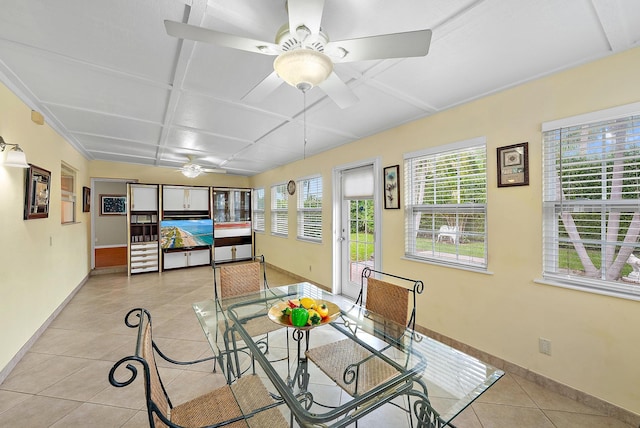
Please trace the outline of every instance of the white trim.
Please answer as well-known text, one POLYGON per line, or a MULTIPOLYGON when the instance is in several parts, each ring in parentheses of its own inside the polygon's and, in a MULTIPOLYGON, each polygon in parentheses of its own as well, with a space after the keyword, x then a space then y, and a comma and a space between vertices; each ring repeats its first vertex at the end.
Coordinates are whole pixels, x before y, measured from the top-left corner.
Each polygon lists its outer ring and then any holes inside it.
POLYGON ((589 123, 603 121, 628 116, 636 115, 640 114, 640 102, 636 102, 603 110, 595 111, 579 115, 559 119, 542 123, 542 132, 550 131, 571 126, 575 126, 589 123))
POLYGON ((374 269, 379 270, 382 265, 382 246, 381 242, 382 232, 382 203, 380 193, 381 193, 383 177, 382 176, 381 158, 379 157, 368 158, 333 167, 332 172, 332 180, 331 187, 333 191, 331 208, 333 225, 332 238, 333 259, 332 274, 333 282, 331 288, 332 292, 336 294, 341 294, 342 290, 341 265, 342 267, 341 240, 340 242, 341 234, 340 228, 342 221, 341 213, 342 201, 342 196, 341 175, 343 171, 360 167, 371 165, 374 173, 374 193, 373 197, 374 205, 375 227, 374 236, 376 237, 374 245, 374 269))
POLYGON ((445 153, 449 151, 453 151, 476 146, 482 145, 486 145, 486 137, 482 136, 447 144, 441 145, 417 151, 406 153, 403 155, 403 159, 405 160, 428 155, 445 153))

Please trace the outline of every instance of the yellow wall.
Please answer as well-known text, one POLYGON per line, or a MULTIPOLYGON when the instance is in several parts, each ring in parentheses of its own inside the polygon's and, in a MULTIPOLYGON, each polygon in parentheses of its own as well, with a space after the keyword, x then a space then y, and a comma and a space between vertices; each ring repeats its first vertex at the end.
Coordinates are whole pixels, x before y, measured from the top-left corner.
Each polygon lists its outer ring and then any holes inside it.
POLYGON ((402 164, 404 153, 481 136, 486 136, 488 153, 488 215, 489 275, 401 259, 404 252, 404 210, 385 210, 382 216, 383 270, 425 280, 426 290, 420 297, 417 322, 421 325, 636 413, 640 413, 640 329, 640 302, 582 292, 535 283, 541 276, 542 231, 541 122, 640 101, 640 47, 608 58, 510 89, 359 141, 253 177, 252 187, 265 187, 267 231, 270 223, 270 185, 318 173, 323 176, 323 243, 319 245, 295 240, 295 198, 290 199, 289 238, 274 237, 267 233, 256 236, 257 248, 270 263, 329 287, 332 283, 332 167, 380 155, 383 166, 402 164), (496 147, 529 141, 530 185, 525 187, 496 188, 496 147), (538 337, 551 339, 552 357, 538 353, 538 337), (308 264, 315 266, 310 273, 308 264))
POLYGON ((31 110, 4 86, 0 84, 0 134, 7 143, 19 144, 24 151, 28 162, 52 172, 49 218, 23 221, 24 186, 24 169, 0 166, 0 273, 2 277, 0 283, 0 368, 4 368, 54 311, 87 276, 90 268, 89 248, 90 218, 89 213, 82 213, 81 203, 76 208, 76 224, 61 225, 61 161, 77 170, 76 194, 82 195, 82 186, 89 186, 88 161, 47 125, 40 126, 30 121, 31 110))

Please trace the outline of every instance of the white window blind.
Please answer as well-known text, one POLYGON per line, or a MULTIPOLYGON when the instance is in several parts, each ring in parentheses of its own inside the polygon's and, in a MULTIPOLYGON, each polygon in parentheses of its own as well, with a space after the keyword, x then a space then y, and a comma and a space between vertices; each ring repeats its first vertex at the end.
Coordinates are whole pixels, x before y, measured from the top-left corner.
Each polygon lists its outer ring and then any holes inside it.
POLYGON ((317 242, 321 242, 322 238, 322 197, 323 189, 321 176, 300 180, 297 186, 298 190, 297 235, 298 238, 317 242))
POLYGON ((254 198, 253 205, 253 227, 255 231, 264 232, 265 228, 265 188, 259 188, 254 190, 253 194, 254 198))
POLYGON ((435 150, 405 156, 404 171, 406 215, 405 235, 405 253, 407 257, 431 261, 439 263, 486 269, 487 265, 486 197, 487 191, 486 168, 486 148, 483 138, 442 147, 441 151, 435 150))
POLYGON ((374 197, 374 178, 373 167, 371 165, 347 170, 342 173, 343 199, 346 200, 369 199, 374 197))
POLYGON ((280 184, 271 187, 271 234, 287 236, 288 234, 288 203, 287 184, 280 184))
POLYGON ((634 260, 632 254, 640 256, 640 158, 640 114, 597 120, 597 113, 590 122, 548 130, 543 133, 543 162, 544 182, 543 205, 543 274, 545 278, 559 283, 591 291, 640 299, 640 275, 633 272, 630 262, 634 260))

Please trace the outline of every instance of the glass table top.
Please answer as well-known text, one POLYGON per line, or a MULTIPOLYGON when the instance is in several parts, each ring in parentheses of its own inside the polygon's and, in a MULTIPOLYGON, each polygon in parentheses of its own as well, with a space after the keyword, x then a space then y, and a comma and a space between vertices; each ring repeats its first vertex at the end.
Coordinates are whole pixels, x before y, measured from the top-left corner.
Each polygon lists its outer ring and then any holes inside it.
MULTIPOLYGON (((436 426, 449 422, 502 376, 503 372, 488 364, 425 335, 410 330, 382 318, 342 296, 335 295, 308 283, 298 283, 220 301, 208 300, 193 304, 194 311, 212 348, 218 357, 220 366, 230 382, 255 370, 275 396, 283 400, 301 425, 326 424, 330 426, 344 426, 399 396, 408 396, 412 402, 427 403, 415 409, 433 409, 438 416, 436 426), (340 308, 340 314, 333 321, 305 331, 276 323, 267 316, 273 306, 302 296, 332 302, 340 308), (347 392, 338 403, 326 398, 328 386, 347 392), (258 365, 253 367, 249 355, 253 355, 258 365)), ((413 418, 429 419, 431 413, 414 410, 413 418)))

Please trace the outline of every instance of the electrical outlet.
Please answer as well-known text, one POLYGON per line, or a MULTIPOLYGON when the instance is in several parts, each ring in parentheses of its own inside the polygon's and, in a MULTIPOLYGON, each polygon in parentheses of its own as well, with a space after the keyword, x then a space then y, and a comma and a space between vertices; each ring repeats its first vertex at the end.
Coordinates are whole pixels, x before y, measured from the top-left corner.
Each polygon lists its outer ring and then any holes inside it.
POLYGON ((551 340, 540 337, 539 340, 539 352, 550 356, 551 354, 551 340))

